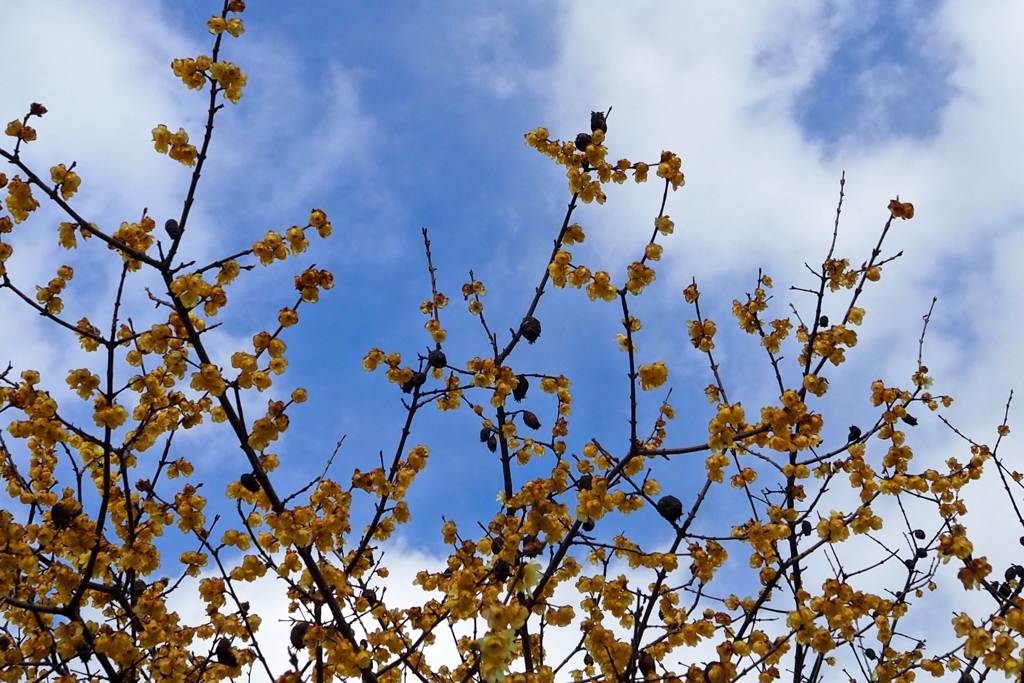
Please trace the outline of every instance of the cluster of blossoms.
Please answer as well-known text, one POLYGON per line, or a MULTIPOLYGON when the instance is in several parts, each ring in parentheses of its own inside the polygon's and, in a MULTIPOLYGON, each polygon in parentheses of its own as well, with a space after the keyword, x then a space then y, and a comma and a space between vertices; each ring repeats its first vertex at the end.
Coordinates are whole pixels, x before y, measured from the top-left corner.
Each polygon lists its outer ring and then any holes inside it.
POLYGON ((60 313, 63 309, 63 302, 59 295, 66 288, 67 284, 73 277, 74 273, 71 267, 64 265, 58 269, 56 277, 50 280, 45 287, 41 287, 37 286, 36 301, 45 308, 48 313, 56 315, 60 313))
POLYGON ((172 159, 187 166, 195 166, 197 151, 194 145, 189 144, 189 136, 182 127, 177 133, 172 133, 163 123, 152 130, 152 136, 156 151, 161 154, 166 154, 172 159))
POLYGON ((11 214, 15 223, 19 223, 28 218, 29 214, 39 207, 39 203, 32 195, 31 188, 27 182, 22 181, 21 177, 16 175, 7 183, 0 183, 0 187, 5 185, 8 192, 5 202, 8 210, 11 214))

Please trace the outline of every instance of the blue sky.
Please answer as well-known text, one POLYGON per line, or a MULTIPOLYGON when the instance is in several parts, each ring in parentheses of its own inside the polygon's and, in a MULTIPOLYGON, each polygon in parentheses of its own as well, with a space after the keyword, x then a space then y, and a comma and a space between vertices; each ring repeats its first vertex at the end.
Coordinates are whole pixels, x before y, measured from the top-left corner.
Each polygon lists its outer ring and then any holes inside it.
MULTIPOLYGON (((335 471, 340 480, 394 449, 402 412, 396 388, 359 367, 371 346, 412 356, 428 345, 418 304, 430 294, 419 228, 429 228, 442 291, 453 298, 444 315, 450 361, 487 353, 485 340, 457 294, 471 267, 488 288, 486 313, 493 330, 516 326, 534 290, 568 199, 562 172, 522 143, 524 133, 542 124, 565 140, 587 127, 590 111, 615 106, 608 123, 610 156, 655 161, 663 148, 680 154, 688 184, 668 199, 675 224, 655 285, 636 302, 642 362, 669 361, 678 419, 670 440, 677 446, 705 440, 707 363, 686 344, 682 288, 697 277, 705 314, 719 322, 722 371, 748 409, 775 399, 768 368, 755 344, 735 330, 730 303, 752 289, 759 266, 776 280, 777 312, 805 302, 787 286, 808 284, 801 264, 819 262, 828 246, 841 172, 848 178, 839 251, 857 264, 866 258, 895 195, 916 204, 917 218, 897 224, 888 249, 905 252, 864 301, 869 313, 849 365, 833 373, 828 405, 843 412, 827 432, 837 439, 865 408, 871 379, 906 384, 915 365, 922 316, 938 296, 924 358, 942 390, 959 398, 949 417, 979 440, 992 440, 1008 393, 1024 379, 1019 356, 1023 203, 1018 170, 1024 147, 1019 6, 1009 2, 964 5, 919 2, 807 3, 756 3, 300 3, 248 3, 243 37, 227 41, 225 56, 250 76, 241 102, 222 111, 184 254, 202 262, 248 246, 268 229, 282 230, 322 206, 337 230, 310 254, 243 279, 228 310, 219 350, 225 354, 274 321, 296 269, 314 262, 335 272, 337 285, 316 307, 304 308, 298 334, 288 336, 290 369, 273 392, 306 386, 312 400, 292 413, 293 429, 276 449, 296 487, 319 472, 335 441, 346 435, 335 471)), ((35 100, 50 108, 26 157, 39 168, 76 159, 84 182, 77 203, 103 226, 136 219, 144 206, 159 218, 176 215, 188 171, 151 151, 150 130, 160 122, 198 138, 207 95, 185 90, 167 67, 171 59, 210 51, 204 25, 215 3, 102 1, 82 4, 38 0, 5 8, 9 25, 21 28, 0 45, 0 118, 14 120, 35 100)), ((511 363, 518 371, 566 373, 576 386, 570 450, 592 437, 623 448, 626 437, 625 359, 612 342, 621 315, 616 304, 590 303, 579 291, 549 291, 538 309, 545 332, 536 346, 518 350, 511 363)), ((434 459, 412 501, 414 522, 400 534, 408 552, 439 553, 440 510, 467 524, 490 508, 498 486, 498 463, 477 440, 480 421, 467 412, 440 415, 429 409, 418 424, 412 440, 430 445, 434 459)), ((586 206, 576 216, 589 238, 572 252, 594 270, 607 269, 619 280, 649 234, 661 189, 653 185, 612 187, 606 207, 586 206)), ((24 344, 3 344, 0 360, 50 371, 57 390, 78 356, 8 297, 0 300, 0 314, 23 330, 24 344)), ((107 253, 84 256, 67 301, 97 318, 111 298, 107 253)), ((194 445, 213 497, 243 464, 226 439, 208 434, 194 445)), ((964 451, 936 420, 922 421, 919 451, 936 461, 964 451)), ((35 284, 53 276, 36 268, 56 242, 40 227, 23 248, 35 257, 10 268, 35 284)), ((533 394, 529 406, 550 426, 554 406, 533 394)), ((684 487, 689 477, 683 467, 663 471, 662 481, 684 487)), ((132 302, 147 316, 144 295, 132 302)))

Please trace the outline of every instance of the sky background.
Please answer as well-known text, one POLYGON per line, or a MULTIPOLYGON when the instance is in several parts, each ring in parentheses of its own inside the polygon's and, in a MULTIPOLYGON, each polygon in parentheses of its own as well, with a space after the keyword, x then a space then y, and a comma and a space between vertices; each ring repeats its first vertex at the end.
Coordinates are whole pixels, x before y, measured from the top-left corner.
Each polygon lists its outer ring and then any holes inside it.
MULTIPOLYGON (((885 253, 903 252, 861 300, 868 313, 849 363, 828 374, 826 439, 844 440, 848 425, 867 415, 871 380, 906 386, 915 367, 923 316, 937 296, 923 356, 940 392, 958 399, 944 415, 976 440, 993 442, 1009 392, 1024 385, 1020 359, 1024 197, 1021 191, 1024 6, 1009 2, 563 3, 527 2, 248 3, 241 39, 225 38, 223 58, 238 63, 250 79, 239 104, 222 110, 181 256, 203 262, 246 248, 266 231, 304 222, 313 206, 326 209, 336 233, 301 257, 239 279, 215 347, 225 360, 293 301, 289 279, 310 262, 335 272, 337 286, 315 307, 303 307, 298 332, 286 336, 290 369, 268 394, 282 397, 299 385, 310 390, 310 403, 291 411, 293 428, 274 449, 285 464, 278 477, 297 488, 319 473, 325 457, 345 435, 335 471, 341 479, 394 450, 403 413, 396 387, 360 369, 362 356, 373 346, 411 358, 428 347, 418 303, 430 295, 420 228, 428 227, 441 290, 453 298, 443 317, 451 362, 487 353, 486 341, 458 295, 470 269, 487 286, 486 313, 493 330, 516 327, 537 286, 569 197, 562 170, 523 144, 523 134, 540 125, 565 140, 588 128, 590 111, 615 107, 609 119, 609 157, 656 162, 664 148, 680 155, 687 182, 667 203, 677 231, 667 239, 656 282, 635 304, 641 361, 667 360, 676 410, 670 445, 688 445, 706 440, 708 365, 687 343, 685 321, 693 317, 680 292, 696 277, 703 311, 720 327, 716 356, 732 395, 752 411, 777 398, 768 364, 755 341, 736 330, 730 307, 754 288, 759 267, 776 280, 774 312, 785 316, 792 301, 810 320, 812 300, 787 287, 813 285, 803 263, 818 264, 828 249, 842 172, 846 191, 838 252, 856 265, 868 258, 894 197, 915 203, 916 218, 894 223, 885 253)), ((73 204, 103 227, 139 220, 144 206, 159 221, 179 214, 190 171, 153 151, 150 130, 160 122, 200 140, 208 93, 189 92, 170 72, 171 59, 210 53, 205 21, 218 9, 213 2, 0 1, 9 27, 0 46, 0 119, 6 123, 38 101, 50 109, 24 155, 37 170, 76 160, 83 185, 73 204)), ((545 328, 539 343, 512 356, 517 371, 564 373, 574 381, 571 451, 592 437, 624 450, 628 434, 625 356, 615 350, 619 304, 592 303, 578 290, 545 293, 537 316, 545 328)), ((440 511, 467 524, 488 510, 499 487, 498 462, 477 439, 479 420, 466 411, 443 415, 427 410, 412 437, 430 446, 433 460, 412 499, 413 523, 401 531, 394 561, 414 566, 440 554, 440 511)), ((584 206, 574 217, 588 232, 573 261, 611 272, 617 284, 650 235, 662 186, 610 186, 606 206, 584 206)), ((0 309, 7 330, 0 360, 48 372, 57 393, 67 370, 87 360, 39 318, 4 296, 0 309)), ((44 209, 21 230, 10 272, 24 283, 43 284, 54 275, 57 215, 44 209)), ((114 289, 109 252, 76 253, 76 277, 65 299, 74 316, 105 320, 114 289)), ((243 457, 225 435, 206 429, 201 436, 184 435, 214 497, 243 468, 243 457)), ((967 450, 939 421, 925 414, 913 435, 917 458, 935 465, 967 450)), ((972 515, 991 556, 1013 556, 997 505, 972 515)), ((548 428, 556 407, 536 392, 529 406, 548 428)), ((688 464, 660 475, 667 488, 688 486, 688 464)), ((130 302, 140 319, 154 315, 141 289, 130 302)), ((824 312, 842 316, 845 295, 824 312)))

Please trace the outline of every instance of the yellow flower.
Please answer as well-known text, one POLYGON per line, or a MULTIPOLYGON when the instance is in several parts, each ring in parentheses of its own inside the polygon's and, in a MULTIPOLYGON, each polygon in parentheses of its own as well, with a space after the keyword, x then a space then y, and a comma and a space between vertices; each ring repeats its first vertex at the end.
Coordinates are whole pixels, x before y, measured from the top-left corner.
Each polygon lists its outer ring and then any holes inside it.
POLYGON ((638 373, 640 380, 641 389, 648 390, 662 386, 667 380, 668 370, 662 361, 658 361, 648 365, 641 365, 638 369, 638 373))

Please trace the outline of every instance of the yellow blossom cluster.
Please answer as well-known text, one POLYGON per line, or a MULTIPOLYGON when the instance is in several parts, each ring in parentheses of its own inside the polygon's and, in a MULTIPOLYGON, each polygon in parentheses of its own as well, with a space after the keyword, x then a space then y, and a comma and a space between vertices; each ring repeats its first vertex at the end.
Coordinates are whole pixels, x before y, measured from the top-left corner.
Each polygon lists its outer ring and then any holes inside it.
POLYGON ((9 182, 6 188, 8 192, 5 203, 15 223, 19 223, 28 218, 29 214, 39 207, 39 202, 33 197, 29 184, 21 180, 21 176, 15 175, 9 182))
POLYGON ((685 321, 688 329, 690 338, 690 343, 697 349, 703 353, 706 353, 715 348, 713 338, 717 331, 717 326, 712 320, 706 319, 702 321, 698 320, 685 321))
POLYGON ((51 168, 51 178, 55 186, 54 189, 59 190, 63 199, 68 201, 78 190, 81 183, 81 178, 75 171, 67 169, 64 164, 60 164, 51 168))
POLYGON ((36 301, 44 308, 47 313, 55 315, 61 313, 63 309, 63 302, 60 295, 66 287, 68 282, 73 278, 74 273, 72 268, 66 265, 59 268, 55 278, 51 279, 45 287, 36 286, 36 301))
POLYGON ((162 123, 152 130, 152 137, 156 151, 161 154, 166 154, 172 159, 187 166, 194 166, 197 158, 197 149, 189 143, 189 136, 182 127, 177 133, 173 133, 162 123))
POLYGON ((223 91, 224 97, 236 105, 242 95, 242 89, 247 83, 247 77, 236 64, 224 61, 219 61, 212 64, 209 71, 210 76, 223 91))
POLYGON ((205 84, 207 79, 205 72, 210 69, 211 63, 211 59, 205 55, 201 55, 194 59, 190 58, 178 59, 173 60, 171 65, 173 72, 177 77, 181 78, 184 84, 190 89, 201 90, 205 84))

